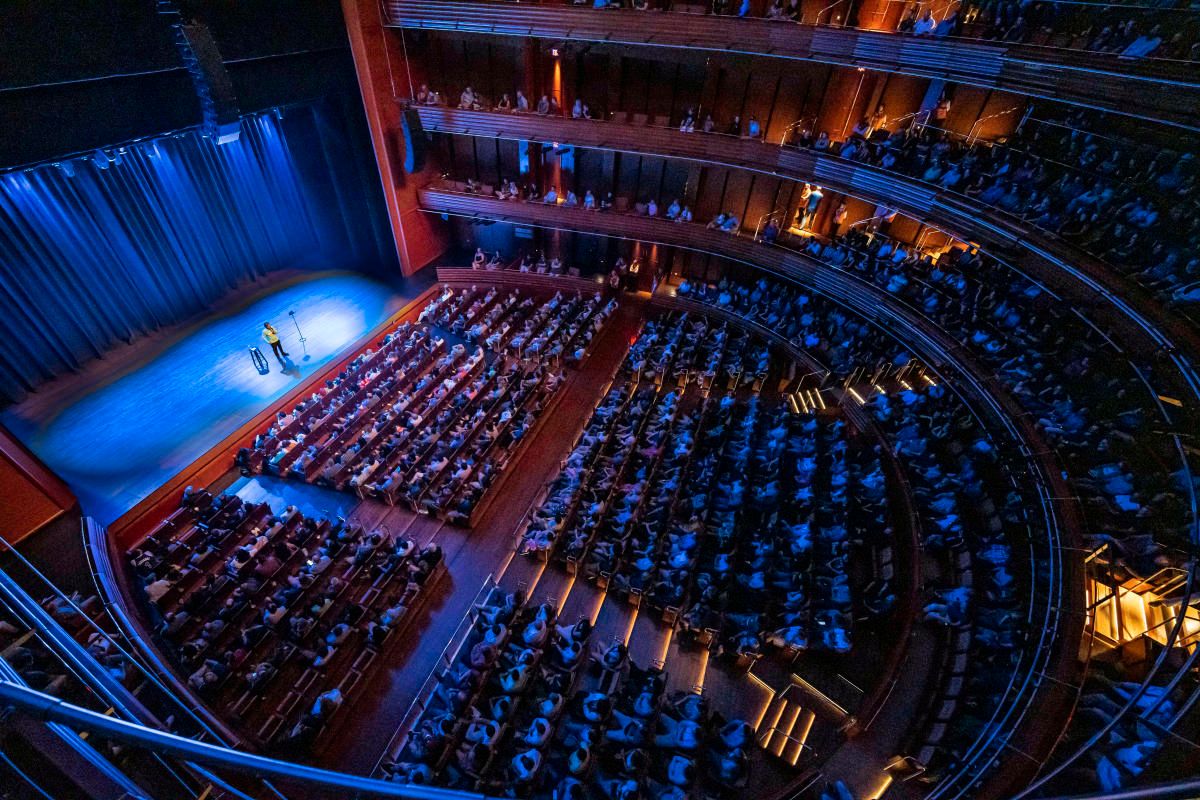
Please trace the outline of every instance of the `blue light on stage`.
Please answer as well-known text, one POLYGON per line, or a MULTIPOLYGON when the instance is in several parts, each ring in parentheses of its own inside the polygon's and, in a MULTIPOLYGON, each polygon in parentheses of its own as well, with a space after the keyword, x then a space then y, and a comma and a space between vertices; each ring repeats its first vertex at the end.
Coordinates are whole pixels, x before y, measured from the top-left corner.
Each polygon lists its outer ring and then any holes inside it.
POLYGON ((21 405, 0 414, 0 420, 72 487, 84 510, 107 524, 234 431, 268 404, 311 377, 394 312, 399 301, 386 285, 362 276, 345 273, 320 273, 241 303, 170 344, 151 361, 72 401, 51 419, 25 414, 21 405), (247 351, 249 344, 263 345, 258 333, 266 320, 274 320, 297 369, 285 373, 266 347, 269 370, 265 376, 256 371, 247 351), (287 315, 294 309, 307 337, 303 346, 287 315))
POLYGON ((280 115, 269 112, 242 119, 239 139, 221 144, 189 131, 0 174, 0 341, 0 401, 16 399, 57 373, 75 369, 114 346, 193 315, 246 280, 283 268, 338 265, 348 214, 329 211, 330 166, 318 143, 321 127, 310 114, 289 114, 286 127, 280 115), (293 152, 292 139, 302 137, 304 150, 293 152))

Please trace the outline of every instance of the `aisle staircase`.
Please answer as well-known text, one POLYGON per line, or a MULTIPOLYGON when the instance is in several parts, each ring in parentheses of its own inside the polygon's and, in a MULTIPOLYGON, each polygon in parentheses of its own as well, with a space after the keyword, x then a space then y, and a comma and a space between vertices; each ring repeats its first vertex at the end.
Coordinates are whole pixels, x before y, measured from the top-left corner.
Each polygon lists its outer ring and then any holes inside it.
POLYGON ((795 686, 788 686, 781 692, 775 693, 756 727, 757 741, 764 750, 792 766, 796 765, 807 747, 806 741, 816 719, 816 713, 800 704, 800 695, 795 686))

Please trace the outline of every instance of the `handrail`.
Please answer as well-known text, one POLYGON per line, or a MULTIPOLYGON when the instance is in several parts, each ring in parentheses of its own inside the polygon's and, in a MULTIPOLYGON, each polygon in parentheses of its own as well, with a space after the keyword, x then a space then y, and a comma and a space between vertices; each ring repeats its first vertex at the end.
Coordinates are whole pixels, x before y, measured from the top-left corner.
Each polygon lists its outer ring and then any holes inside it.
POLYGON ((1087 54, 1068 48, 1057 49, 995 41, 927 37, 806 23, 777 24, 774 20, 706 15, 680 15, 680 24, 656 22, 670 16, 630 10, 597 11, 566 6, 521 5, 481 0, 429 4, 411 0, 385 0, 387 25, 404 28, 485 33, 503 36, 558 38, 660 48, 684 47, 798 60, 809 60, 953 81, 1154 120, 1190 130, 1200 130, 1199 103, 1188 98, 1200 92, 1190 62, 1122 59, 1115 55, 1087 54))
POLYGON ((1022 110, 1022 106, 1014 106, 1007 109, 988 115, 978 118, 972 125, 965 140, 968 146, 972 145, 977 139, 976 135, 979 128, 982 124, 990 120, 1013 113, 1013 112, 1022 110))
MULTIPOLYGON (((846 0, 833 0, 835 1, 818 11, 814 19, 814 23, 819 26, 821 24, 820 20, 822 15, 827 11, 831 10, 846 0)), ((831 23, 826 23, 827 25, 831 25, 831 23)))
POLYGON ((776 216, 782 212, 786 214, 787 209, 784 207, 776 207, 776 208, 760 216, 756 224, 755 232, 753 236, 754 240, 759 240, 759 236, 762 230, 764 221, 774 220, 776 216))
POLYGON ((786 127, 779 144, 782 146, 786 145, 788 136, 790 133, 798 127, 811 119, 811 117, 804 117, 791 123, 786 127))
MULTIPOLYGON (((71 667, 80 680, 101 697, 121 716, 139 725, 146 719, 161 725, 151 712, 92 658, 73 637, 69 636, 57 622, 37 604, 13 578, 0 570, 0 593, 17 614, 24 619, 31 628, 37 630, 55 654, 71 667)), ((89 619, 89 624, 108 640, 116 651, 120 653, 152 683, 165 692, 165 687, 116 641, 89 619)), ((18 551, 10 546, 9 548, 25 566, 46 583, 79 614, 87 619, 82 610, 18 551)), ((221 783, 220 779, 185 762, 187 767, 196 771, 211 782, 221 783)), ((170 765, 164 762, 163 766, 183 785, 183 780, 170 765)), ((287 799, 267 782, 263 785, 281 800, 287 799)), ((185 712, 192 713, 184 707, 185 712)))
MULTIPOLYGON (((69 728, 61 723, 50 723, 47 727, 68 746, 99 771, 106 778, 135 800, 149 800, 149 796, 144 789, 136 784, 124 773, 95 750, 92 745, 69 728)), ((26 683, 15 669, 0 657, 0 680, 15 685, 28 687, 26 683)))
MULTIPOLYGON (((824 24, 796 21, 795 25, 820 29, 845 29, 858 32, 898 37, 917 40, 1015 48, 1066 55, 1076 55, 1083 53, 1097 58, 1122 60, 1127 65, 1168 66, 1186 68, 1198 62, 1193 60, 1154 56, 1129 57, 1113 51, 1091 50, 1044 44, 952 34, 943 36, 929 36, 898 30, 885 30, 860 26, 824 24)), ((1159 12, 1187 14, 1193 12, 1191 8, 1106 2, 1094 0, 1057 0, 1059 5, 1072 5, 1110 10, 1159 12)), ((758 16, 738 17, 734 15, 717 15, 724 21, 740 20, 751 23, 778 23, 787 21, 758 16)), ((563 5, 559 3, 535 1, 532 5, 563 5)), ((504 4, 513 3, 522 3, 522 0, 503 0, 504 4)), ((917 0, 918 4, 933 3, 937 0, 917 0)), ((947 5, 948 10, 956 0, 950 0, 947 5)), ((604 9, 607 14, 612 9, 604 9)))
POLYGON ((1153 800, 1176 798, 1180 800, 1193 800, 1200 792, 1200 777, 1173 783, 1161 783, 1116 791, 1106 791, 1084 794, 1075 794, 1068 796, 1058 796, 1047 800, 1142 800, 1146 798, 1153 800))
POLYGON ((335 789, 354 797, 381 797, 408 800, 503 800, 492 796, 446 789, 391 782, 317 768, 296 762, 283 761, 186 738, 81 708, 49 695, 0 679, 0 700, 32 718, 85 730, 137 747, 260 778, 264 776, 311 786, 335 789))
POLYGON ((163 661, 155 649, 146 642, 128 615, 120 597, 120 587, 114 574, 107 546, 110 542, 103 527, 87 516, 81 523, 84 553, 92 570, 93 581, 106 612, 118 630, 137 652, 139 658, 121 648, 121 651, 150 682, 178 705, 189 718, 198 725, 203 733, 224 744, 236 743, 236 739, 231 739, 212 727, 204 717, 210 715, 202 705, 184 703, 185 698, 192 699, 190 695, 163 661), (164 680, 175 685, 176 693, 163 684, 164 680))
POLYGON ((38 631, 47 645, 78 675, 88 683, 104 700, 121 714, 133 719, 150 718, 149 713, 137 700, 106 671, 37 603, 19 586, 13 577, 0 569, 0 596, 29 628, 38 631))

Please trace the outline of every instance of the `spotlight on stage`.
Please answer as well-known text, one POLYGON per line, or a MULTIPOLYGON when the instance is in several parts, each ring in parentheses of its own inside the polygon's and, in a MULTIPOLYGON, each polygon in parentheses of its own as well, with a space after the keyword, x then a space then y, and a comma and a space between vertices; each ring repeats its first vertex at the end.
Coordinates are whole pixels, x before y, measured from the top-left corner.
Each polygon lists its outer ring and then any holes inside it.
POLYGON ((288 313, 292 319, 299 335, 299 341, 301 344, 304 355, 302 360, 307 361, 311 359, 311 356, 307 353, 306 344, 306 337, 304 337, 296 318, 296 312, 291 309, 288 313))

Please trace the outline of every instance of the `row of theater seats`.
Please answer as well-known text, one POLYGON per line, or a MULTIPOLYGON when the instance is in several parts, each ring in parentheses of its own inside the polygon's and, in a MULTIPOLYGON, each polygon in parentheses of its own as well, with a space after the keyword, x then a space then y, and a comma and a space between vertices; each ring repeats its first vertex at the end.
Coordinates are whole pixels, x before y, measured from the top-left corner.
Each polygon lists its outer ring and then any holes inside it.
POLYGON ((793 141, 797 146, 815 148, 894 171, 958 193, 1064 239, 1099 258, 1156 293, 1162 303, 1190 314, 1200 300, 1200 260, 1196 256, 1200 219, 1195 198, 1200 172, 1194 152, 1179 152, 1087 132, 1102 127, 1087 111, 1074 110, 1059 124, 1032 124, 1011 135, 1004 144, 967 140, 924 126, 865 132, 834 143, 823 134, 802 130, 793 141))
POLYGON ((1020 596, 1025 589, 1018 582, 1012 549, 1028 540, 1021 495, 1001 492, 1008 481, 992 445, 981 437, 965 409, 946 402, 947 395, 935 390, 922 393, 906 392, 895 398, 877 395, 872 401, 872 413, 888 436, 908 476, 924 525, 922 548, 943 567, 923 612, 926 620, 945 629, 936 693, 926 713, 923 738, 911 742, 919 761, 928 768, 927 779, 933 779, 985 731, 992 710, 1005 691, 1026 640, 1032 636, 1020 596))
POLYGON ((776 649, 790 656, 807 649, 849 653, 856 616, 880 616, 890 611, 895 599, 889 576, 875 573, 866 585, 852 585, 851 565, 887 562, 892 532, 886 521, 884 476, 875 456, 851 448, 845 421, 832 413, 798 416, 783 406, 767 406, 754 397, 742 405, 725 398, 711 422, 705 421, 707 460, 700 463, 698 479, 709 478, 708 492, 692 503, 702 522, 698 550, 683 570, 659 569, 662 580, 679 581, 678 595, 683 597, 682 629, 704 642, 718 637, 718 649, 749 660, 776 649))
MULTIPOLYGON (((922 524, 922 550, 942 567, 932 590, 924 599, 926 619, 948 630, 940 643, 941 662, 934 682, 938 689, 930 698, 928 719, 916 728, 911 747, 932 780, 975 740, 1004 692, 1028 636, 1026 610, 1016 579, 1025 571, 1012 564, 1012 548, 1031 539, 1022 496, 1010 479, 995 444, 983 431, 969 409, 940 386, 924 384, 917 391, 902 385, 889 386, 890 396, 868 387, 867 405, 904 468, 922 524)), ((789 318, 775 321, 786 331, 794 323, 800 342, 825 355, 821 303, 797 302, 797 291, 769 285, 708 287, 688 283, 681 287, 684 295, 761 320, 779 311, 789 318)), ((892 605, 887 584, 871 586, 868 610, 892 605)), ((875 355, 865 364, 872 368, 886 355, 877 338, 854 352, 875 355)), ((874 458, 866 471, 871 500, 877 501, 880 466, 874 458)), ((866 524, 877 531, 881 520, 877 517, 866 524)))
POLYGON ((351 698, 394 631, 406 625, 438 579, 443 564, 440 548, 366 531, 341 521, 305 518, 292 506, 276 516, 267 505, 245 503, 235 495, 212 495, 204 491, 185 497, 185 504, 128 554, 131 565, 145 590, 157 639, 187 677, 187 684, 217 710, 238 721, 258 746, 293 753, 306 751, 317 739, 344 701, 351 698))
MULTIPOLYGON (((927 211, 932 202, 957 225, 972 224, 971 211, 980 204, 998 214, 986 222, 1020 232, 1029 225, 1051 234, 1049 248, 1070 259, 1071 249, 1058 247, 1063 240, 1106 262, 1110 269, 1136 280, 1172 309, 1193 319, 1200 296, 1200 260, 1195 255, 1200 238, 1200 211, 1194 198, 1200 174, 1194 152, 1169 150, 1132 139, 1113 138, 1104 126, 1090 111, 1072 110, 1061 120, 1027 124, 1000 143, 972 139, 920 123, 887 128, 885 119, 864 119, 843 139, 800 125, 788 132, 788 144, 874 166, 930 184, 912 186, 912 213, 927 211), (936 189, 949 190, 939 200, 932 196, 936 189)), ((655 133, 665 155, 680 141, 655 133)), ((699 123, 688 111, 680 123, 681 130, 693 130, 699 123)), ((847 171, 835 162, 816 167, 816 173, 847 171)), ((768 156, 765 165, 774 169, 785 156, 768 156)), ((654 125, 669 125, 670 117, 657 116, 654 125)), ((624 121, 626 112, 613 112, 613 122, 624 121)), ((634 114, 634 124, 647 121, 646 114, 634 114)))
MULTIPOLYGON (((685 386, 692 375, 707 388, 722 374, 734 386, 743 376, 743 363, 737 359, 751 351, 747 348, 725 349, 727 332, 715 328, 710 336, 706 320, 690 321, 681 315, 673 321, 649 320, 624 360, 620 377, 600 402, 566 462, 566 467, 553 484, 540 512, 535 514, 523 536, 525 552, 547 553, 555 548, 565 521, 581 502, 577 493, 586 489, 593 498, 577 524, 575 550, 585 549, 598 516, 619 477, 611 454, 632 447, 660 395, 673 409, 676 405, 676 392, 659 393, 662 383, 677 387, 685 386), (726 351, 732 358, 724 365, 726 351)), ((754 366, 754 381, 765 379, 769 360, 764 352, 754 366)))
MULTIPOLYGON (((876 244, 858 240, 853 250, 845 242, 812 246, 815 254, 865 274, 923 310, 940 325, 960 336, 971 352, 1011 386, 1019 401, 1037 415, 1040 429, 1073 464, 1074 484, 1091 500, 1086 510, 1094 520, 1091 543, 1113 545, 1125 570, 1145 577, 1162 566, 1162 550, 1147 533, 1159 524, 1166 535, 1182 526, 1181 498, 1169 491, 1176 476, 1162 473, 1165 454, 1149 451, 1137 431, 1152 419, 1121 375, 1130 365, 1122 359, 1101 358, 1106 343, 1098 333, 1046 302, 1035 284, 968 259, 943 258, 935 265, 916 255, 894 260, 876 244), (1067 362, 1065 374, 1056 364, 1067 362)), ((876 396, 874 403, 883 427, 891 432, 926 514, 926 545, 945 564, 946 572, 925 609, 930 621, 947 627, 938 696, 913 746, 931 781, 948 769, 987 723, 987 715, 1017 652, 1038 632, 1029 630, 1017 589, 1022 571, 1009 562, 1023 522, 1016 495, 965 503, 954 495, 959 484, 976 492, 978 471, 996 468, 990 442, 958 438, 948 453, 931 445, 975 426, 962 409, 945 408, 942 397, 906 395, 900 404, 876 396), (982 508, 986 516, 962 525, 982 508)), ((798 344, 827 357, 828 327, 821 324, 820 304, 783 285, 707 285, 684 282, 680 294, 779 328, 798 344)), ((1073 772, 1074 778, 1109 790, 1129 784, 1161 747, 1161 736, 1151 727, 1128 723, 1107 736, 1108 748, 1094 765, 1073 772)), ((1072 731, 1078 741, 1114 715, 1116 706, 1133 692, 1118 674, 1102 667, 1084 701, 1089 712, 1072 731)), ((1143 701, 1157 718, 1166 718, 1182 699, 1181 689, 1154 688, 1143 701)))
POLYGON ((541 300, 517 290, 447 288, 421 311, 417 323, 405 322, 288 413, 280 412, 274 425, 238 456, 244 470, 292 477, 396 504, 468 525, 486 493, 538 419, 562 382, 561 364, 578 364, 616 306, 599 296, 563 295, 541 300), (447 348, 446 336, 460 341, 447 348))
MULTIPOLYGON (((1041 286, 975 252, 954 247, 936 259, 883 238, 856 232, 825 242, 813 240, 805 248, 815 259, 869 280, 929 318, 939 328, 952 334, 982 367, 993 372, 1037 423, 1040 431, 1070 462, 1074 483, 1089 499, 1086 509, 1095 529, 1114 532, 1137 548, 1149 520, 1171 535, 1183 535, 1187 520, 1186 485, 1179 483, 1170 447, 1139 435, 1160 416, 1155 398, 1142 387, 1170 379, 1165 364, 1135 362, 1102 332, 1059 304, 1041 286)), ((713 286, 685 281, 677 290, 680 296, 713 304, 775 329, 843 376, 857 363, 876 363, 905 357, 901 346, 882 347, 866 325, 855 321, 810 292, 764 279, 752 286, 726 282, 713 286)))
POLYGON ((590 622, 585 618, 568 623, 559 619, 553 604, 528 604, 522 595, 496 589, 474 610, 470 633, 439 674, 437 685, 417 724, 383 768, 388 778, 406 783, 429 784, 513 797, 551 797, 561 800, 592 798, 685 797, 734 790, 745 784, 753 753, 753 731, 743 721, 726 721, 711 712, 703 696, 688 692, 666 693, 667 675, 657 668, 642 669, 631 662, 621 642, 592 643, 590 622))
MULTIPOLYGON (((877 454, 856 446, 851 454, 845 422, 835 415, 797 417, 774 395, 764 406, 757 397, 761 382, 739 391, 736 385, 714 389, 711 381, 690 382, 685 379, 687 363, 721 364, 723 358, 745 349, 741 341, 706 321, 679 315, 649 322, 631 349, 616 382, 598 405, 576 445, 522 534, 522 552, 555 560, 608 590, 656 609, 673 625, 678 618, 685 636, 747 660, 759 656, 767 643, 792 653, 811 647, 841 653, 850 651, 854 609, 847 565, 855 550, 890 549, 891 530, 887 522, 884 477, 877 454)), ((870 581, 860 602, 868 613, 885 614, 895 601, 889 578, 870 581)))

